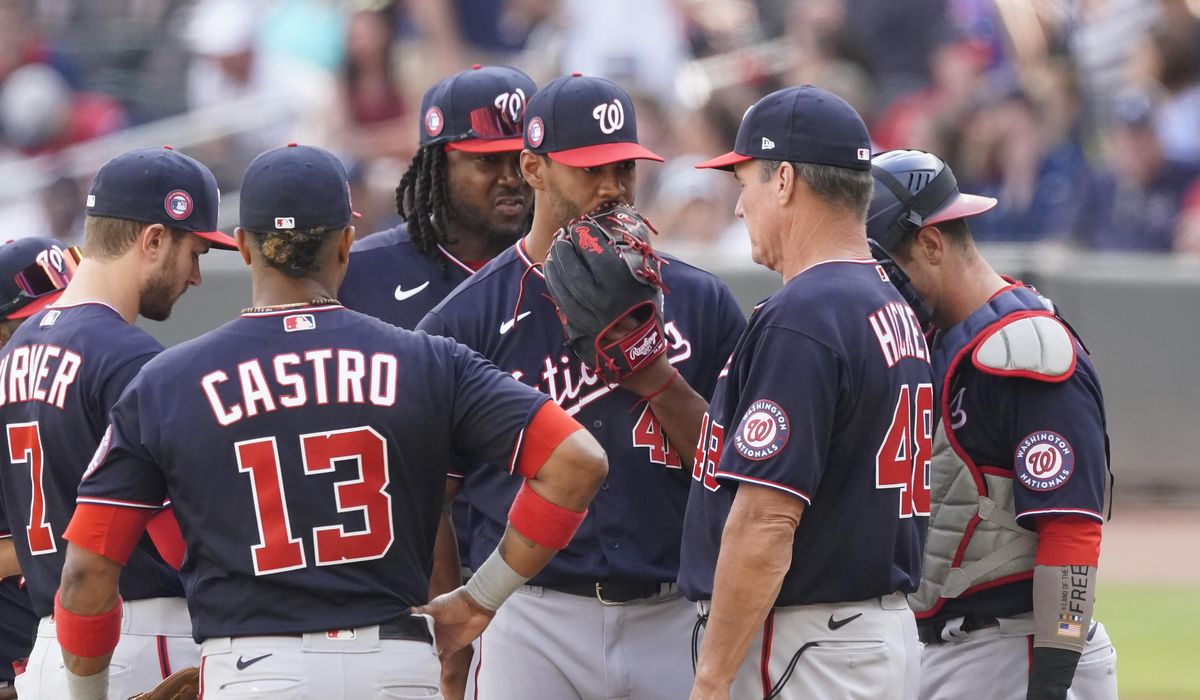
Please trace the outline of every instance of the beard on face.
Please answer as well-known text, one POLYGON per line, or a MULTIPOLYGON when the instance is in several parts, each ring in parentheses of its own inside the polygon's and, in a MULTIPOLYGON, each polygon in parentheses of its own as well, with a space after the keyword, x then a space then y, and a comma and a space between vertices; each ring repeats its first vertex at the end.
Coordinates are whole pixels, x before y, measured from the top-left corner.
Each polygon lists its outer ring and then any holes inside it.
MULTIPOLYGON (((478 208, 464 201, 448 188, 449 192, 449 210, 451 218, 467 230, 475 232, 489 242, 508 245, 516 242, 529 228, 531 216, 527 215, 511 224, 501 224, 491 221, 487 215, 478 208)), ((501 193, 499 197, 512 196, 524 196, 528 202, 530 195, 519 191, 508 193, 501 193)))
POLYGON ((562 188, 549 183, 546 190, 547 198, 546 205, 549 211, 553 213, 553 219, 557 224, 558 228, 562 228, 575 219, 587 213, 585 204, 572 200, 562 188))
POLYGON ((179 241, 173 240, 166 253, 164 263, 147 281, 140 292, 139 303, 139 315, 154 321, 164 321, 168 319, 175 303, 183 292, 173 270, 179 241))

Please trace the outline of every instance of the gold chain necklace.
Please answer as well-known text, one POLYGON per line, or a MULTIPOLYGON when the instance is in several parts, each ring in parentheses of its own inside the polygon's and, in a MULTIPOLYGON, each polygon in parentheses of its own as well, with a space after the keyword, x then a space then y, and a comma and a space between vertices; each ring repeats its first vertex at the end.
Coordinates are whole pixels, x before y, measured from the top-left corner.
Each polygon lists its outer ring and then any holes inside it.
POLYGON ((319 306, 338 305, 340 302, 336 299, 329 297, 317 297, 307 301, 276 305, 243 308, 241 314, 249 314, 282 311, 290 309, 315 306, 319 306))

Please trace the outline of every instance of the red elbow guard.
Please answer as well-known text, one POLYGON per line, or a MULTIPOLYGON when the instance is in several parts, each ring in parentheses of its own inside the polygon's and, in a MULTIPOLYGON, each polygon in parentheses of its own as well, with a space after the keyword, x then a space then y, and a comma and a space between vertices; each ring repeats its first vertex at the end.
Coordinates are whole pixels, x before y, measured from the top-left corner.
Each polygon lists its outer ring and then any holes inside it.
POLYGON ((539 545, 556 550, 560 550, 566 547, 587 514, 586 508, 583 512, 571 511, 548 501, 534 490, 527 480, 522 486, 509 512, 509 523, 522 535, 539 545))
POLYGON ((54 619, 57 638, 62 649, 76 656, 83 657, 96 657, 108 655, 116 648, 121 632, 122 604, 119 598, 116 606, 109 611, 96 615, 78 615, 67 610, 62 606, 60 593, 56 593, 54 604, 54 619))

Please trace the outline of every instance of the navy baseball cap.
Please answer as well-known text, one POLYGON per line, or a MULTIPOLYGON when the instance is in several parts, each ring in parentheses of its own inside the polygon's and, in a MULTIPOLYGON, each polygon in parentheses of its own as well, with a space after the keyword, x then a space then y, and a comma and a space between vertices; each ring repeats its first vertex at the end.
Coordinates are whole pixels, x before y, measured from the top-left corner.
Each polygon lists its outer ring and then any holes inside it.
POLYGON ((211 242, 215 247, 232 250, 236 248, 235 240, 217 229, 219 199, 220 195, 215 177, 204 164, 167 146, 135 150, 112 158, 96 174, 86 199, 86 215, 111 217, 166 226, 191 232, 211 242))
POLYGON ((324 149, 293 144, 263 152, 252 161, 243 177, 240 195, 240 226, 246 230, 262 233, 272 231, 326 229, 343 227, 360 214, 353 211, 347 174, 341 162, 324 149))
POLYGON ((743 116, 737 135, 733 151, 699 164, 695 168, 712 168, 732 171, 735 164, 753 159, 810 163, 866 171, 870 169, 871 145, 868 131, 861 117, 845 100, 830 92, 810 85, 782 89, 766 96, 750 107, 743 116))
POLYGON ((638 143, 636 120, 633 104, 626 91, 609 80, 574 73, 570 76, 555 79, 539 90, 529 102, 526 112, 525 148, 534 153, 548 156, 555 161, 571 167, 596 167, 625 160, 642 159, 660 161, 664 159, 638 143))
POLYGON ((505 66, 476 66, 439 81, 424 94, 421 110, 420 144, 445 143, 447 149, 476 153, 518 152, 523 148, 522 138, 527 100, 538 90, 532 79, 520 70, 505 66))
POLYGON ((0 318, 11 320, 27 318, 57 300, 71 279, 81 258, 80 250, 53 238, 31 237, 8 242, 0 247, 0 318))

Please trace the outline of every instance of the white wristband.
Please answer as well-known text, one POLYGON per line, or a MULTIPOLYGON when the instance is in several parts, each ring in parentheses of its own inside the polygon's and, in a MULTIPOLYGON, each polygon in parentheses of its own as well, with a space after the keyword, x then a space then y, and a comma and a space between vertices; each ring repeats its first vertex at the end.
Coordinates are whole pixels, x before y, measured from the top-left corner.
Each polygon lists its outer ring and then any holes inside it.
POLYGON ((518 588, 526 583, 530 578, 522 576, 508 565, 497 548, 470 579, 465 586, 467 593, 482 607, 491 612, 497 611, 501 604, 518 588))
POLYGON ((76 675, 68 669, 64 668, 70 700, 108 700, 109 674, 107 668, 96 674, 85 676, 76 675))

